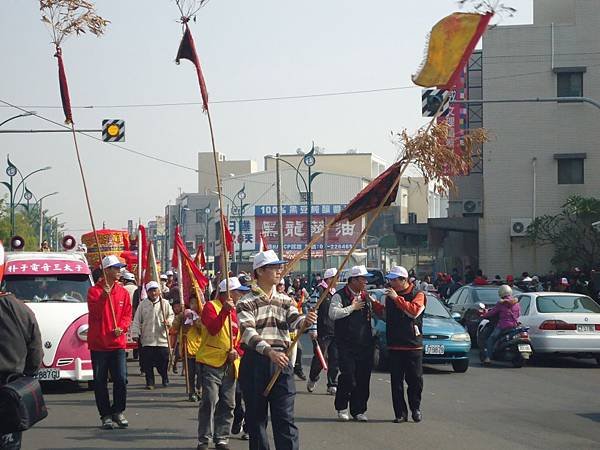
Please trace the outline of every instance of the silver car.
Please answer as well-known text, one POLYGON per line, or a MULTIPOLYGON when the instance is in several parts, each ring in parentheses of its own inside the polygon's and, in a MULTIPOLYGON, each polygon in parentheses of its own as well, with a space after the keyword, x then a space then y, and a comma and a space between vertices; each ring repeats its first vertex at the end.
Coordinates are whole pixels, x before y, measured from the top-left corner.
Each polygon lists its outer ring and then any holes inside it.
POLYGON ((600 365, 600 306, 587 296, 578 294, 562 292, 533 292, 518 295, 521 312, 520 322, 525 326, 530 327, 529 334, 535 354, 553 354, 586 358, 595 358, 600 365))

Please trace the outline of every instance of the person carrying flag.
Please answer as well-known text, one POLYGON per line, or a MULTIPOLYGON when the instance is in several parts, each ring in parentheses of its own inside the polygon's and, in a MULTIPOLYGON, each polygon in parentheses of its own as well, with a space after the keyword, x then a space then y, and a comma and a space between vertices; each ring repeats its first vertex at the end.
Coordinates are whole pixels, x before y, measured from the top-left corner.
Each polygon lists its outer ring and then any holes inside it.
POLYGON ((294 422, 294 401, 296 392, 292 368, 286 353, 291 344, 289 331, 313 324, 317 319, 317 312, 311 311, 305 316, 300 315, 293 302, 286 295, 278 293, 275 287, 281 278, 282 268, 286 261, 280 261, 272 249, 255 255, 253 263, 254 275, 256 282, 251 291, 238 302, 237 307, 242 342, 247 347, 240 365, 240 381, 246 406, 247 425, 250 436, 249 449, 266 450, 270 448, 267 433, 268 414, 270 409, 274 441, 277 449, 299 450, 299 436, 298 429, 294 422), (269 394, 265 397, 263 393, 278 367, 282 370, 269 394))
POLYGON ((202 379, 202 398, 198 413, 198 450, 208 450, 210 439, 214 440, 217 450, 229 450, 229 440, 233 419, 233 413, 235 405, 235 393, 239 364, 239 359, 243 352, 240 347, 238 323, 235 304, 250 289, 240 284, 238 278, 233 277, 220 282, 218 299, 205 303, 201 316, 202 328, 200 343, 196 356, 196 360, 202 379))

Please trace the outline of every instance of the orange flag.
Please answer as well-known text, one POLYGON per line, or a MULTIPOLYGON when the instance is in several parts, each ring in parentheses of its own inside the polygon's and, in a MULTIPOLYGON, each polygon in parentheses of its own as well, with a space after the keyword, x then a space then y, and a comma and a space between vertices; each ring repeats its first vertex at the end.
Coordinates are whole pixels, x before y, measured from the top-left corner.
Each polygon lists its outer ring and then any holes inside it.
POLYGON ((493 13, 489 12, 483 15, 476 13, 453 13, 440 21, 431 29, 425 61, 417 74, 412 76, 413 83, 425 87, 437 87, 445 89, 452 89, 465 66, 476 45, 486 30, 493 13))

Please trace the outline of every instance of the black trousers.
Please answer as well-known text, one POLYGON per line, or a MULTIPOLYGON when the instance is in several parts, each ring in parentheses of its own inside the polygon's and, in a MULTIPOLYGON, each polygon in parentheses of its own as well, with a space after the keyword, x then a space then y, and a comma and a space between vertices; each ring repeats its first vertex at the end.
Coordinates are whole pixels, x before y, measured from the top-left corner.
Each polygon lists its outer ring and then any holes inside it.
POLYGON ((239 383, 240 383, 246 408, 245 418, 250 439, 249 444, 249 450, 269 450, 269 442, 267 433, 268 417, 270 411, 274 442, 277 450, 299 450, 299 434, 298 429, 294 422, 294 403, 296 392, 292 366, 288 366, 282 371, 272 389, 267 397, 263 396, 263 392, 276 370, 275 366, 268 357, 248 349, 242 358, 240 365, 239 383))
POLYGON ((296 351, 297 349, 296 355, 296 359, 294 363, 294 372, 297 373, 301 373, 303 372, 302 363, 302 357, 303 349, 300 340, 297 342, 296 351))
POLYGON ((144 371, 147 386, 155 386, 154 368, 156 368, 162 379, 163 383, 168 381, 168 370, 169 354, 168 347, 154 346, 145 346, 141 348, 140 357, 142 361, 142 367, 144 371))
POLYGON ((312 381, 318 381, 322 366, 320 361, 316 353, 316 342, 318 342, 318 344, 328 365, 327 378, 327 387, 337 387, 338 367, 338 351, 334 340, 334 336, 325 336, 323 337, 319 336, 317 341, 313 341, 313 356, 310 369, 309 378, 312 381))
POLYGON ((350 408, 350 414, 353 416, 367 412, 367 404, 370 393, 370 379, 373 366, 373 354, 374 348, 370 346, 362 349, 351 349, 338 345, 339 363, 340 374, 338 380, 338 386, 334 404, 338 411, 350 408))
POLYGON ((236 428, 238 425, 243 423, 243 431, 247 433, 247 424, 245 420, 245 407, 243 399, 242 390, 240 382, 239 381, 236 385, 235 399, 234 418, 232 428, 236 428))
POLYGON ((404 381, 406 381, 407 388, 408 405, 412 412, 420 408, 423 386, 423 374, 422 363, 423 355, 421 350, 415 351, 399 351, 389 350, 389 358, 391 378, 391 387, 392 399, 395 417, 399 418, 408 414, 407 405, 404 396, 404 381))

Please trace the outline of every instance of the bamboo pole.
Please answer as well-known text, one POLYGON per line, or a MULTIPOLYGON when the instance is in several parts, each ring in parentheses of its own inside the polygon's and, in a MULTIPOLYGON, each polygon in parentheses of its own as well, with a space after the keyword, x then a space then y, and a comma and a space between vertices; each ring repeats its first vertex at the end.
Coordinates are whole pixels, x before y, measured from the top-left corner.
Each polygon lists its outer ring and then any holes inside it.
MULTIPOLYGON (((177 250, 179 266, 178 281, 179 300, 182 314, 185 318, 185 304, 184 300, 183 277, 183 271, 188 269, 183 265, 185 264, 181 250, 181 248, 177 245, 176 252, 177 250)), ((189 373, 189 369, 187 361, 187 343, 183 334, 183 317, 180 331, 180 351, 183 363, 183 368, 186 386, 186 393, 190 394, 190 386, 188 374, 189 373)))
MULTIPOLYGON (((395 181, 361 233, 340 265, 337 273, 330 282, 327 290, 324 290, 315 306, 311 310, 315 311, 319 309, 320 306, 326 297, 330 289, 336 285, 341 271, 348 261, 361 240, 366 234, 381 212, 393 192, 399 184, 402 176, 408 164, 408 160, 405 165, 401 169, 395 181)), ((306 331, 308 327, 304 321, 301 328, 297 333, 286 353, 289 358, 301 335, 306 331)), ((278 367, 269 382, 263 393, 264 397, 268 396, 281 373, 282 369, 278 367)))

